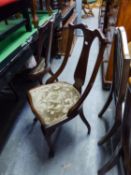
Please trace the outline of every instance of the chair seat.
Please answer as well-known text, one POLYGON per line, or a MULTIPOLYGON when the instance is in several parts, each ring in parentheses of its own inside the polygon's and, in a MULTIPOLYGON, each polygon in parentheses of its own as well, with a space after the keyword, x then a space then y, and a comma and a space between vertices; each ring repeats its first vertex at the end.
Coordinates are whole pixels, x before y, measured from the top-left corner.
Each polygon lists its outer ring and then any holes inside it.
POLYGON ((73 85, 63 82, 58 82, 50 84, 41 86, 40 87, 34 88, 29 91, 29 98, 34 111, 37 115, 38 119, 40 120, 42 124, 48 127, 49 126, 54 125, 66 119, 67 119, 67 114, 70 108, 77 102, 80 97, 80 93, 73 87, 73 85))
POLYGON ((0 7, 2 7, 8 5, 17 1, 18 0, 0 0, 0 7))
POLYGON ((38 65, 30 72, 31 75, 35 75, 43 73, 45 69, 45 59, 43 57, 42 59, 38 65))

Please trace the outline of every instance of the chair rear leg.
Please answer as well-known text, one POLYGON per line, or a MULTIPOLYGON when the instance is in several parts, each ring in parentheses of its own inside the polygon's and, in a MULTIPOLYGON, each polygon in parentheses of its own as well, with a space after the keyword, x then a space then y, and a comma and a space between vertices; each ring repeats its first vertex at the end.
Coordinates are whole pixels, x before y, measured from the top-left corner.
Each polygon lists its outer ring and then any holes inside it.
POLYGON ((113 96, 113 90, 111 89, 109 96, 105 104, 102 109, 98 115, 99 118, 102 118, 102 116, 110 104, 112 100, 113 96))
MULTIPOLYGON (((50 75, 54 76, 54 74, 51 69, 49 71, 50 75)), ((58 81, 58 78, 55 80, 58 81)))
POLYGON ((39 119, 35 118, 33 120, 33 125, 35 125, 35 124, 38 120, 39 119))
POLYGON ((122 148, 120 144, 119 143, 115 150, 110 160, 98 171, 98 175, 105 175, 105 173, 112 169, 116 164, 118 160, 121 153, 122 148))
POLYGON ((47 132, 41 124, 41 128, 47 142, 49 149, 49 155, 48 153, 49 158, 53 158, 54 156, 54 151, 53 146, 51 142, 51 135, 53 134, 54 130, 48 130, 47 132))
POLYGON ((86 119, 84 115, 83 109, 84 108, 80 109, 79 113, 80 117, 86 126, 88 130, 88 134, 90 134, 91 130, 91 127, 89 123, 86 119))
POLYGON ((103 137, 99 140, 98 145, 101 145, 108 141, 116 132, 120 126, 121 124, 121 122, 119 121, 115 121, 114 125, 113 126, 104 137, 103 137))
POLYGON ((23 16, 26 20, 26 29, 27 31, 31 31, 32 29, 32 28, 29 15, 28 10, 26 7, 22 12, 23 12, 23 16))

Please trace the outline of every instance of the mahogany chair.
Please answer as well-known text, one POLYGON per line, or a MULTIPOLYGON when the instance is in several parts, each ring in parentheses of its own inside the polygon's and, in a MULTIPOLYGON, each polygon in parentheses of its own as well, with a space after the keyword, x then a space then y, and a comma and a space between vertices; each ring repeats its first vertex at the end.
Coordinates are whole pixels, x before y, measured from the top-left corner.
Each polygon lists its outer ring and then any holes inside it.
POLYGON ((104 144, 107 141, 113 136, 121 124, 121 122, 122 116, 121 118, 122 112, 122 105, 124 101, 126 90, 127 83, 129 72, 130 59, 127 42, 126 33, 124 28, 123 27, 119 27, 121 28, 116 29, 116 32, 114 42, 114 63, 113 68, 114 66, 113 73, 113 80, 109 96, 104 106, 98 116, 101 118, 104 113, 110 104, 113 98, 115 100, 115 104, 116 108, 115 113, 115 121, 112 127, 109 131, 98 143, 100 145, 104 144))
POLYGON ((105 39, 102 33, 98 30, 91 31, 86 26, 82 24, 76 25, 69 25, 69 34, 66 54, 63 62, 61 66, 56 73, 52 77, 48 79, 47 84, 39 87, 34 88, 28 91, 28 96, 30 105, 33 112, 38 120, 40 121, 42 130, 49 147, 49 156, 54 156, 54 150, 53 146, 51 142, 51 136, 57 127, 71 120, 79 114, 81 119, 86 126, 88 130, 88 134, 90 134, 91 129, 90 125, 86 119, 83 110, 83 103, 92 88, 99 68, 103 58, 103 54, 105 47, 105 39), (82 50, 74 74, 74 83, 73 85, 66 82, 55 82, 56 78, 62 73, 69 58, 75 29, 79 29, 83 31, 84 38, 82 50), (95 65, 91 76, 88 85, 86 82, 86 87, 87 88, 83 89, 83 85, 85 84, 85 80, 87 69, 89 54, 90 48, 95 38, 98 38, 100 45, 95 65))
POLYGON ((28 76, 28 78, 35 81, 39 81, 41 85, 42 83, 42 79, 45 74, 48 73, 52 75, 53 75, 53 72, 51 70, 50 61, 51 57, 51 53, 53 37, 54 28, 55 20, 55 14, 50 21, 49 24, 44 24, 43 26, 39 27, 38 31, 39 35, 38 38, 37 47, 36 45, 37 49, 35 59, 37 63, 35 67, 32 69, 28 70, 28 74, 25 76, 28 76), (46 45, 47 45, 46 48, 46 52, 45 57, 42 56, 43 48, 44 44, 45 46, 45 41, 47 42, 46 45), (46 30, 50 30, 49 31, 48 39, 45 40, 45 34, 46 30))
POLYGON ((122 147, 121 145, 123 159, 123 163, 125 172, 127 175, 131 175, 131 107, 130 109, 131 103, 131 78, 129 78, 129 82, 128 86, 126 99, 125 104, 125 108, 123 120, 122 127, 122 132, 121 141, 122 147))
POLYGON ((100 145, 104 144, 107 141, 117 132, 118 128, 122 129, 122 133, 120 137, 119 142, 114 152, 113 153, 111 158, 98 172, 99 175, 103 175, 108 171, 114 166, 115 166, 119 158, 123 153, 122 154, 122 149, 124 149, 126 151, 125 147, 128 145, 123 145, 126 143, 127 137, 129 133, 127 134, 125 125, 127 125, 129 121, 126 121, 126 113, 127 107, 125 107, 125 114, 123 118, 123 108, 125 100, 127 86, 129 74, 129 70, 131 58, 130 59, 127 41, 126 33, 124 28, 122 27, 118 27, 120 28, 116 28, 116 31, 114 41, 114 57, 113 80, 111 90, 108 98, 103 108, 99 114, 99 117, 102 117, 103 113, 105 112, 109 105, 113 98, 115 102, 115 121, 112 128, 109 131, 98 143, 100 145))
POLYGON ((131 107, 130 109, 131 103, 131 78, 129 78, 129 83, 127 87, 127 93, 125 103, 125 107, 123 115, 123 120, 121 128, 121 134, 120 141, 117 145, 114 152, 113 153, 111 159, 98 171, 98 175, 103 175, 111 169, 116 165, 119 160, 120 162, 120 158, 122 158, 122 169, 123 169, 125 174, 127 175, 131 175, 131 107))

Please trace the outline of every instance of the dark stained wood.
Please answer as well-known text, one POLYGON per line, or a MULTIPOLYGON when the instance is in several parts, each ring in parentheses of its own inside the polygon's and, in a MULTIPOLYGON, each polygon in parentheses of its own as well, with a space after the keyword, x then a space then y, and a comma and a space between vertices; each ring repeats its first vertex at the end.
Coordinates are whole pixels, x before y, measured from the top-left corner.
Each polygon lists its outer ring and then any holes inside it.
POLYGON ((121 27, 122 28, 116 29, 116 33, 117 32, 115 35, 114 44, 114 57, 113 61, 114 61, 113 77, 113 81, 111 89, 109 96, 105 105, 99 114, 100 119, 106 110, 110 103, 114 96, 116 107, 115 118, 115 122, 113 126, 109 132, 99 141, 99 145, 100 145, 106 142, 116 131, 121 124, 122 116, 122 104, 124 101, 126 90, 129 73, 130 57, 129 55, 127 41, 125 29, 121 27))
MULTIPOLYGON (((109 105, 113 98, 115 102, 115 121, 112 127, 108 132, 98 143, 100 145, 104 144, 105 143, 111 139, 111 138, 118 130, 118 128, 122 128, 124 120, 126 120, 127 119, 121 120, 126 117, 121 115, 123 115, 122 107, 126 94, 127 85, 128 81, 130 64, 131 58, 130 59, 128 48, 126 34, 125 29, 122 27, 116 29, 115 37, 114 42, 114 57, 113 62, 114 66, 113 73, 113 80, 111 90, 108 98, 103 108, 99 114, 100 119, 101 118, 104 112, 105 112, 109 105)), ((111 159, 101 168, 98 172, 99 175, 103 175, 116 165, 117 162, 122 154, 122 148, 121 139, 120 137, 119 139, 119 143, 116 148, 112 155, 111 159)), ((123 132, 121 137, 123 137, 123 138, 125 142, 125 135, 123 136, 124 132, 123 132)), ((127 112, 125 108, 125 113, 127 112)))
POLYGON ((35 57, 37 64, 37 66, 32 69, 28 72, 28 75, 27 75, 29 79, 36 80, 40 82, 41 85, 42 83, 42 79, 45 74, 48 73, 52 75, 53 75, 53 71, 52 73, 50 66, 51 53, 53 37, 54 30, 55 16, 51 19, 52 20, 42 26, 38 29, 38 39, 36 47, 37 47, 37 52, 35 57), (45 43, 44 44, 45 38, 45 34, 46 30, 49 30, 50 33, 49 36, 47 43, 48 44, 47 49, 46 57, 44 59, 42 56, 43 47, 45 43), (44 71, 39 71, 38 73, 34 74, 33 72, 36 68, 37 67, 38 67, 42 60, 43 58, 45 61, 45 66, 43 70, 44 71))
MULTIPOLYGON (((103 30, 105 30, 105 33, 108 37, 110 41, 110 45, 111 45, 113 38, 112 36, 114 35, 114 27, 117 26, 124 26, 126 30, 128 39, 128 41, 131 41, 131 19, 130 21, 131 15, 131 1, 129 0, 106 0, 107 4, 109 4, 106 10, 104 17, 105 18, 103 22, 103 30)), ((108 85, 112 85, 111 84, 113 77, 113 53, 112 55, 113 49, 111 51, 110 47, 106 47, 108 48, 106 49, 108 54, 105 54, 105 60, 107 60, 107 62, 105 63, 103 63, 103 87, 107 88, 106 87, 106 85, 109 87, 108 85)))
POLYGON ((122 141, 123 157, 123 162, 125 171, 127 175, 131 175, 131 82, 131 78, 129 78, 129 83, 128 88, 127 95, 125 103, 125 108, 123 121, 122 128, 122 141))
POLYGON ((33 21, 34 27, 38 27, 38 17, 36 13, 37 7, 37 1, 36 0, 32 0, 31 3, 31 10, 33 21))
POLYGON ((124 172, 127 175, 131 175, 131 143, 130 145, 131 139, 131 107, 130 109, 131 103, 131 82, 129 79, 129 83, 127 87, 127 94, 125 102, 125 107, 124 111, 123 120, 121 127, 121 131, 120 140, 115 149, 113 152, 113 153, 110 160, 98 171, 98 175, 104 175, 116 165, 120 159, 121 157, 122 159, 122 164, 124 172))
MULTIPOLYGON (((59 54, 61 55, 65 55, 67 44, 69 31, 68 27, 69 23, 71 23, 75 24, 76 22, 77 16, 76 12, 73 12, 73 13, 69 18, 65 24, 63 26, 61 30, 59 30, 59 37, 58 41, 59 45, 58 43, 59 49, 59 54)), ((73 48, 76 42, 76 38, 77 39, 75 35, 73 40, 72 51, 73 49, 73 48)))
MULTIPOLYGON (((86 118, 83 112, 83 103, 85 99, 89 93, 92 88, 99 68, 103 58, 103 54, 106 43, 106 41, 102 33, 98 30, 91 31, 84 24, 72 25, 70 23, 69 27, 69 31, 67 48, 65 56, 62 64, 58 70, 52 77, 48 79, 47 83, 52 83, 57 80, 58 76, 62 73, 67 63, 70 56, 70 51, 72 46, 73 36, 76 29, 78 29, 82 30, 84 37, 83 45, 82 49, 76 69, 74 73, 74 84, 73 86, 80 92, 81 96, 79 100, 77 102, 69 111, 67 115, 67 118, 60 122, 56 124, 47 127, 47 126, 42 125, 42 130, 47 141, 50 150, 49 151, 49 156, 53 156, 54 154, 54 148, 51 143, 51 136, 54 130, 59 126, 69 121, 75 117, 79 114, 81 119, 87 128, 88 130, 88 134, 90 134, 91 129, 90 125, 86 119, 86 118), (82 93, 81 89, 83 85, 85 82, 85 78, 87 71, 89 54, 90 48, 95 38, 98 38, 100 45, 95 65, 93 69, 92 74, 90 78, 89 83, 86 83, 86 87, 84 91, 82 93)), ((34 108, 32 102, 30 94, 29 95, 29 102, 32 110, 38 119, 40 118, 40 117, 37 112, 34 108)))

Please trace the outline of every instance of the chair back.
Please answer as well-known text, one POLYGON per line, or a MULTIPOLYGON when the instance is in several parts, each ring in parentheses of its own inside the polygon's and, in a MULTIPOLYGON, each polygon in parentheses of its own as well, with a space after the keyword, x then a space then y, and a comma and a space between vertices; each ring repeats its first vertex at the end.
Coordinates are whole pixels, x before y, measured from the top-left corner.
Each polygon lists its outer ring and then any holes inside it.
POLYGON ((81 95, 81 97, 77 104, 76 103, 75 108, 81 107, 80 106, 90 91, 92 87, 96 77, 98 70, 103 58, 104 48, 105 50, 106 41, 104 35, 98 30, 96 30, 92 31, 88 29, 86 25, 82 24, 72 25, 71 23, 69 26, 69 33, 68 38, 66 51, 65 55, 64 60, 61 66, 58 70, 54 75, 54 76, 50 78, 47 82, 48 83, 53 83, 60 74, 61 74, 65 67, 67 63, 70 56, 70 52, 72 47, 73 37, 76 29, 77 30, 81 30, 83 33, 83 38, 84 38, 81 52, 80 56, 78 60, 78 63, 75 70, 74 75, 74 86, 80 93, 82 92, 82 88, 85 82, 85 79, 87 71, 88 62, 90 49, 93 42, 97 37, 99 41, 99 50, 97 56, 96 62, 92 72, 92 74, 87 85, 85 89, 81 95))
MULTIPOLYGON (((87 28, 87 26, 80 24, 81 25, 72 26, 70 27, 74 30, 75 29, 81 29, 81 30, 83 33, 83 38, 84 36, 83 43, 83 44, 80 56, 78 60, 78 65, 77 63, 76 69, 74 73, 74 78, 75 82, 74 83, 74 87, 77 88, 80 93, 85 82, 85 79, 87 71, 90 50, 93 42, 97 37, 99 41, 99 47, 100 45, 97 55, 96 63, 93 69, 91 77, 88 86, 87 84, 88 88, 90 83, 91 88, 93 84, 97 73, 100 65, 102 61, 103 57, 103 53, 105 48, 105 39, 103 34, 98 30, 96 30, 92 31, 87 28)), ((92 57, 91 59, 93 59, 92 57)))
MULTIPOLYGON (((37 51, 36 60, 38 64, 41 60, 42 58, 43 60, 42 55, 43 47, 45 43, 45 39, 46 35, 45 37, 45 32, 47 29, 47 24, 44 24, 44 25, 40 27, 38 31, 39 33, 37 45, 37 51)), ((50 21, 49 24, 49 34, 48 38, 49 38, 47 42, 47 48, 46 52, 45 56, 46 54, 45 63, 46 67, 47 67, 49 62, 50 62, 51 56, 52 43, 53 39, 53 32, 55 20, 55 14, 50 21)))
POLYGON ((122 104, 125 100, 125 105, 122 123, 122 127, 121 138, 122 143, 123 159, 124 169, 127 175, 130 175, 131 173, 131 125, 130 127, 131 119, 131 108, 130 110, 131 102, 131 84, 128 85, 129 71, 130 67, 130 63, 131 59, 129 53, 127 38, 125 29, 123 28, 125 27, 118 27, 116 29, 114 41, 114 57, 113 62, 114 60, 113 67, 113 86, 115 99, 116 105, 120 114, 122 114, 122 104), (126 101, 125 99, 126 97, 126 101))
POLYGON ((120 106, 123 102, 125 97, 126 89, 128 80, 129 72, 130 62, 131 60, 129 54, 127 39, 126 32, 124 28, 125 27, 120 27, 116 29, 114 40, 114 50, 113 67, 113 81, 112 85, 114 90, 115 103, 120 106))
MULTIPOLYGON (((103 56, 106 44, 106 40, 103 34, 98 30, 97 29, 93 31, 88 29, 87 26, 86 26, 82 24, 77 24, 79 25, 70 25, 71 30, 80 29, 83 33, 83 44, 82 48, 74 74, 74 86, 81 94, 81 96, 77 103, 71 109, 68 114, 69 115, 71 115, 80 108, 83 102, 91 90, 96 78, 98 71, 103 59, 103 56), (98 51, 94 67, 93 67, 91 76, 90 77, 88 83, 85 83, 86 74, 88 73, 88 69, 86 69, 90 66, 88 65, 89 57, 90 50, 93 42, 97 37, 98 41, 99 47, 98 51), (84 84, 86 84, 85 89, 82 89, 84 84)), ((92 57, 91 59, 93 59, 92 57)))
POLYGON ((131 78, 129 84, 127 91, 127 95, 125 103, 125 107, 123 120, 122 127, 122 142, 123 156, 123 160, 125 172, 126 175, 130 175, 131 173, 131 78))

